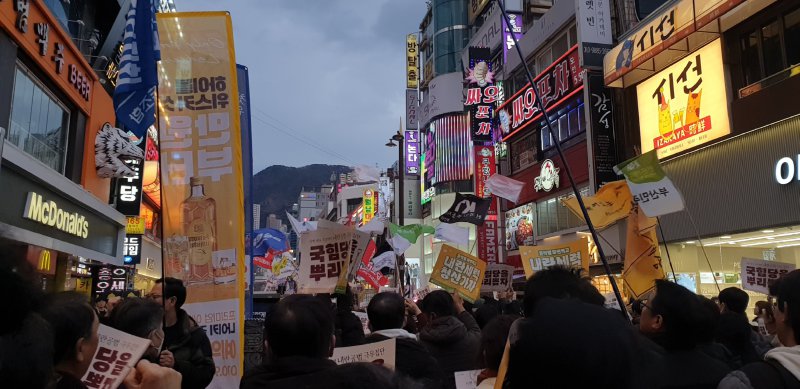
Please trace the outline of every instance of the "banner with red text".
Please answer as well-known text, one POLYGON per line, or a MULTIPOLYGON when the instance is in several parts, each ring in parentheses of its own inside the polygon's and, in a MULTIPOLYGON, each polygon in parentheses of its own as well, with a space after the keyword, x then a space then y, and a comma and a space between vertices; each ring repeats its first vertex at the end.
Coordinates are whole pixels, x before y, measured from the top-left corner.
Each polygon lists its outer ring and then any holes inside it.
POLYGON ((161 175, 163 218, 165 275, 183 280, 187 287, 187 299, 184 308, 205 331, 211 342, 217 373, 209 388, 228 388, 238 386, 242 370, 242 328, 244 308, 244 211, 241 136, 237 78, 231 17, 227 12, 192 12, 188 13, 158 13, 157 18, 163 58, 159 67, 159 136, 162 155, 161 175))

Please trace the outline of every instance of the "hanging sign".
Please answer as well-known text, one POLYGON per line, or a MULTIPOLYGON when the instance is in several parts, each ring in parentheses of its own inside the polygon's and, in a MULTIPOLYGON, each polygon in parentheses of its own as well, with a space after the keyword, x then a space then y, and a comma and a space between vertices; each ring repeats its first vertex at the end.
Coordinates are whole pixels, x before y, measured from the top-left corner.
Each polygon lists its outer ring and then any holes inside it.
POLYGON ((499 96, 499 88, 494 84, 494 73, 492 68, 490 48, 483 48, 469 47, 469 73, 466 79, 468 86, 466 99, 464 105, 468 108, 469 114, 472 142, 492 142, 492 118, 494 114, 494 106, 499 96))

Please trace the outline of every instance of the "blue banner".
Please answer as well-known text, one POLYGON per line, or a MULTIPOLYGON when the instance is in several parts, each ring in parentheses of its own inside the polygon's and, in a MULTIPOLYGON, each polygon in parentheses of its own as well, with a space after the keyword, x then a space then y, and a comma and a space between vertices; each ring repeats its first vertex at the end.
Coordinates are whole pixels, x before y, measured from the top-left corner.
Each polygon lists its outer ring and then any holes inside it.
POLYGON ((253 232, 252 247, 253 245, 253 256, 264 256, 271 250, 277 252, 283 252, 289 250, 289 243, 285 234, 279 230, 267 228, 265 229, 260 229, 253 232))
POLYGON ((248 295, 245 302, 245 313, 247 318, 251 317, 253 303, 252 302, 252 291, 254 283, 253 274, 253 248, 251 239, 254 226, 253 199, 253 195, 252 191, 253 185, 252 142, 249 83, 249 75, 247 67, 237 63, 237 78, 240 119, 241 135, 242 161, 243 187, 244 190, 246 259, 249 263, 250 272, 246 275, 249 287, 247 291, 248 295))
POLYGON ((141 138, 145 136, 148 128, 155 122, 156 104, 155 93, 158 82, 157 63, 161 58, 158 32, 155 17, 155 10, 152 0, 133 0, 126 16, 126 25, 123 38, 123 49, 119 66, 119 73, 113 99, 117 120, 137 137, 141 138))

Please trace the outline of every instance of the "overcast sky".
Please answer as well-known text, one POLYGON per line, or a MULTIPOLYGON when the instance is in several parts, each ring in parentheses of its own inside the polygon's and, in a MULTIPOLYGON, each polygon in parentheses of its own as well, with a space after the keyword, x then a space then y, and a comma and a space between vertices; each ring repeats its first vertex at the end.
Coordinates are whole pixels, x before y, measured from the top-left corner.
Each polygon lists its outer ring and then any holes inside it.
POLYGON ((352 165, 361 164, 386 168, 397 159, 397 149, 385 147, 385 143, 398 128, 400 117, 404 116, 405 62, 405 35, 417 30, 427 8, 423 0, 180 0, 175 2, 179 11, 200 11, 227 10, 232 14, 237 62, 249 67, 253 130, 254 168, 257 172, 270 165, 302 166, 313 163, 352 165))

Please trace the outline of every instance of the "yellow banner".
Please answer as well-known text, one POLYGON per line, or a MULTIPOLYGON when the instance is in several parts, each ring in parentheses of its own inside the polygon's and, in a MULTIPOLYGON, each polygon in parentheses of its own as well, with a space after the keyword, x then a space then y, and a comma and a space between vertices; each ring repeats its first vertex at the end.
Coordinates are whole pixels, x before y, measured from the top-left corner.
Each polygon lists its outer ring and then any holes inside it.
POLYGON ((145 218, 140 216, 135 216, 131 217, 127 217, 126 234, 133 235, 143 235, 145 232, 146 226, 145 222, 145 218))
MULTIPOLYGON (((601 230, 606 228, 629 215, 631 211, 633 203, 632 195, 625 179, 606 184, 593 196, 585 196, 583 199, 591 220, 596 228, 601 230)), ((564 205, 578 217, 583 220, 584 218, 576 197, 572 197, 561 201, 564 205)))
POLYGON ((520 251, 521 259, 526 277, 528 278, 538 271, 544 270, 557 265, 564 266, 570 268, 583 268, 588 274, 589 266, 589 261, 588 240, 585 238, 581 238, 576 241, 568 244, 529 246, 521 246, 520 251))
POLYGON ((375 194, 372 190, 368 189, 364 191, 362 200, 363 214, 363 218, 362 223, 366 224, 372 220, 375 214, 375 207, 374 194, 375 194))
POLYGON ((448 245, 443 245, 440 252, 430 278, 431 282, 451 292, 458 292, 466 301, 473 302, 480 297, 480 291, 487 265, 485 261, 448 245))
POLYGON ((407 89, 415 89, 418 87, 419 75, 419 62, 417 36, 416 34, 409 34, 407 37, 407 56, 406 60, 407 68, 407 89))
POLYGON ((655 285, 655 280, 666 278, 661 263, 660 249, 656 233, 657 222, 655 218, 649 218, 636 206, 634 210, 628 217, 627 236, 623 276, 626 289, 634 298, 638 298, 653 289, 655 285))
POLYGON ((184 308, 206 331, 210 339, 217 372, 211 387, 237 387, 242 370, 242 356, 244 300, 244 219, 242 161, 237 78, 231 17, 227 12, 190 12, 186 13, 159 13, 157 17, 162 57, 159 75, 159 134, 162 159, 161 174, 165 259, 165 275, 183 280, 187 287, 187 299, 184 308))

